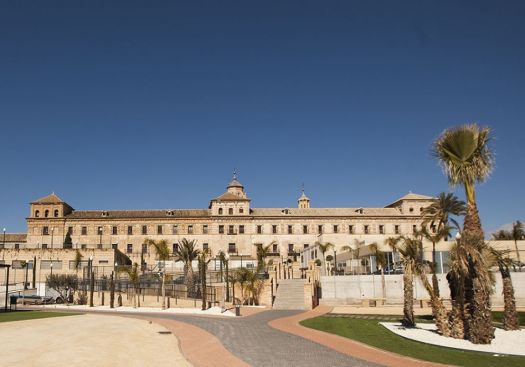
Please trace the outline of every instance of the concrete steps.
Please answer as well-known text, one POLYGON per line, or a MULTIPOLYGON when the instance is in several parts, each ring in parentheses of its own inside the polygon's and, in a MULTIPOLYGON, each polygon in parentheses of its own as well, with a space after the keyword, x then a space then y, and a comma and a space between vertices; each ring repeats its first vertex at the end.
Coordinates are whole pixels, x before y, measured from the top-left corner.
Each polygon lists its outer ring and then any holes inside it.
POLYGON ((273 309, 286 310, 304 310, 304 289, 305 279, 287 279, 285 280, 281 280, 278 282, 278 286, 273 307, 273 309))

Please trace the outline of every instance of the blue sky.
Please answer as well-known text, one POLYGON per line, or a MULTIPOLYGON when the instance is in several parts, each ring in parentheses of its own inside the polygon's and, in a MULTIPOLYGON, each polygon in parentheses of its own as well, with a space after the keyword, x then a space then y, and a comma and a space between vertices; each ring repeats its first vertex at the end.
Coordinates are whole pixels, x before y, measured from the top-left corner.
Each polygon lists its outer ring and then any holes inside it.
POLYGON ((252 1, 111 1, 4 1, 0 1, 0 225, 10 232, 24 231, 29 202, 54 191, 76 209, 205 208, 212 197, 222 194, 235 166, 255 207, 294 207, 303 182, 314 207, 381 207, 410 191, 431 195, 451 189, 430 152, 432 141, 447 127, 473 121, 493 127, 497 164, 492 178, 478 188, 478 202, 485 229, 490 230, 524 217, 525 148, 523 131, 525 110, 525 7, 524 1, 252 1))

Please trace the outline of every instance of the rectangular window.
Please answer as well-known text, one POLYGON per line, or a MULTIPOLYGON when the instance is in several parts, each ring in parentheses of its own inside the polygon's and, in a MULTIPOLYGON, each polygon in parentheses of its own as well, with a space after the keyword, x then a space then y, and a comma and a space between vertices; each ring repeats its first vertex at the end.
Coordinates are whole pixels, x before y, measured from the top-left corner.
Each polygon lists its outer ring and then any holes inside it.
POLYGON ((303 225, 303 234, 308 234, 308 227, 307 225, 303 225))
POLYGON ((338 225, 334 225, 333 227, 333 231, 334 233, 338 233, 338 225))
POLYGON ((173 243, 172 246, 172 252, 175 253, 178 251, 178 243, 173 243))
POLYGON ((208 225, 203 225, 203 234, 208 234, 208 225))
POLYGON ((240 225, 239 228, 239 232, 240 234, 244 234, 245 233, 245 229, 244 225, 240 225))
POLYGON ((318 233, 321 234, 323 233, 323 226, 322 225, 318 225, 318 233))
POLYGON ((147 227, 148 226, 144 225, 142 227, 142 235, 147 235, 147 227))
POLYGON ((273 247, 272 249, 273 253, 277 253, 278 251, 278 245, 274 243, 272 247, 273 247))
POLYGON ((20 245, 19 244, 15 244, 15 248, 14 246, 15 250, 19 250, 20 249, 20 245))
POLYGON ((70 228, 69 226, 67 232, 69 235, 73 235, 73 227, 70 226, 70 228))
POLYGON ((364 225, 364 232, 365 234, 369 234, 369 225, 364 225))
POLYGON ((262 225, 257 225, 257 234, 262 234, 262 225))
POLYGON ((272 233, 275 234, 277 233, 277 225, 272 225, 272 233))
POLYGON ((293 234, 293 227, 292 225, 288 225, 288 234, 293 234))
POLYGON ((112 235, 117 235, 118 233, 118 228, 117 226, 113 226, 112 229, 112 235))
POLYGON ((87 235, 87 228, 88 227, 85 226, 81 227, 81 235, 87 235))
POLYGON ((127 233, 128 235, 132 235, 133 233, 133 228, 132 226, 128 226, 127 229, 127 233))
POLYGON ((188 234, 193 234, 193 225, 189 225, 188 228, 188 234))
POLYGON ((417 225, 413 225, 412 227, 413 233, 416 233, 417 231, 417 225))
POLYGON ((49 235, 49 228, 48 226, 44 226, 43 229, 42 234, 45 235, 49 235))
POLYGON ((99 260, 98 263, 101 264, 109 264, 109 260, 99 260))
POLYGON ((48 248, 48 244, 43 243, 42 245, 42 249, 47 249, 48 248))
POLYGON ((127 253, 130 253, 131 254, 133 250, 133 244, 127 244, 127 253))
POLYGON ((400 234, 400 227, 399 225, 395 225, 394 228, 395 235, 396 234, 400 234))
POLYGON ((209 248, 209 247, 208 243, 203 243, 203 250, 208 250, 209 248))
POLYGON ((228 252, 231 253, 236 253, 236 244, 234 243, 229 243, 228 246, 228 252))
POLYGON ((97 244, 97 249, 101 250, 103 246, 101 245, 103 244, 97 244))
POLYGON ((379 232, 380 234, 384 234, 384 225, 379 225, 379 232))
POLYGON ((219 234, 224 234, 224 225, 219 225, 219 234))
POLYGON ((158 235, 162 235, 163 233, 163 226, 161 225, 157 225, 157 233, 158 235))
POLYGON ((234 227, 233 225, 229 225, 228 228, 228 234, 235 234, 234 231, 234 227))
POLYGON ((142 244, 142 254, 146 254, 148 249, 148 245, 146 244, 142 244))
POLYGON ((305 249, 307 249, 309 246, 309 244, 304 244, 303 247, 305 249))
POLYGON ((354 232, 354 226, 352 225, 350 225, 348 226, 349 234, 353 234, 354 232))
POLYGON ((118 248, 118 244, 114 243, 113 245, 112 243, 112 249, 117 250, 118 248))
POLYGON ((86 250, 87 249, 87 245, 85 244, 81 244, 81 248, 82 250, 86 250))
POLYGON ((62 268, 62 261, 58 260, 41 260, 40 263, 40 268, 46 270, 51 270, 52 267, 55 270, 61 270, 62 268))
POLYGON ((294 251, 294 244, 288 244, 288 253, 293 253, 294 251))
POLYGON ((244 212, 243 208, 239 208, 239 214, 243 214, 244 212))

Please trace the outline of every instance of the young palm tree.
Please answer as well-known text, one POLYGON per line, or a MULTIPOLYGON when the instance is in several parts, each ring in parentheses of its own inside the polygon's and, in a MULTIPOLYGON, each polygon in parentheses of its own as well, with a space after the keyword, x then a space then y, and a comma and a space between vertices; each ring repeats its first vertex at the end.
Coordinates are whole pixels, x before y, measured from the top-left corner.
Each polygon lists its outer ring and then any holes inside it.
POLYGON ((131 268, 125 267, 120 267, 120 269, 119 270, 126 273, 130 282, 133 286, 134 292, 133 303, 134 307, 140 307, 140 274, 139 267, 138 263, 134 263, 132 267, 131 268))
POLYGON ((431 233, 426 226, 423 226, 421 232, 424 238, 432 243, 432 262, 431 266, 432 280, 432 286, 433 292, 435 296, 439 297, 439 285, 436 273, 437 262, 436 261, 436 244, 443 239, 448 238, 450 234, 450 228, 447 224, 439 227, 435 233, 431 233))
POLYGON ((251 275, 252 271, 250 269, 246 268, 238 268, 237 270, 236 268, 234 275, 236 282, 240 285, 241 295, 241 305, 244 305, 246 300, 245 298, 247 289, 247 285, 249 285, 251 275))
POLYGON ((378 244, 375 242, 368 246, 373 256, 375 256, 377 266, 380 270, 381 274, 382 294, 382 298, 386 299, 386 288, 384 272, 384 268, 387 264, 386 254, 378 248, 378 244))
POLYGON ((516 254, 519 268, 521 272, 521 264, 520 253, 519 253, 517 241, 523 239, 525 235, 524 226, 519 220, 514 223, 513 224, 511 232, 512 240, 514 241, 516 254))
POLYGON ((155 241, 151 239, 146 239, 145 244, 154 248, 157 255, 158 261, 163 263, 163 268, 161 274, 161 282, 162 304, 162 309, 166 309, 166 295, 165 286, 166 276, 165 265, 165 261, 169 259, 170 255, 169 251, 168 242, 165 240, 155 241))
POLYGON ((491 255, 493 256, 494 261, 499 268, 502 279, 503 287, 504 305, 503 328, 506 330, 520 330, 518 315, 516 309, 514 291, 512 281, 510 274, 509 267, 512 263, 512 261, 508 256, 509 250, 499 251, 493 248, 490 248, 491 255))
POLYGON ((206 275, 207 267, 211 259, 211 250, 205 249, 198 254, 198 260, 201 283, 202 310, 206 310, 206 275))
POLYGON ((322 254, 323 262, 323 270, 325 275, 327 274, 326 263, 325 254, 329 249, 334 248, 334 245, 332 243, 328 242, 324 243, 318 243, 318 247, 322 254))
POLYGON ((483 258, 478 252, 484 240, 483 232, 476 203, 475 190, 476 183, 485 181, 492 171, 494 164, 493 153, 488 146, 490 138, 490 128, 481 128, 476 124, 468 124, 445 130, 434 144, 434 153, 439 160, 451 184, 464 186, 466 197, 466 213, 464 221, 464 229, 460 243, 476 253, 466 253, 467 257, 471 263, 466 274, 467 281, 472 281, 473 293, 465 293, 465 302, 468 306, 469 318, 471 325, 468 335, 470 341, 477 344, 489 344, 494 336, 490 308, 490 289, 480 281, 488 278, 488 269, 474 260, 483 258))
POLYGON ((255 244, 256 248, 257 264, 257 273, 260 273, 265 271, 266 265, 265 263, 265 259, 271 251, 271 249, 275 242, 273 240, 272 242, 265 246, 264 245, 259 243, 255 244))
POLYGON ((196 260, 200 252, 200 250, 196 248, 196 240, 189 241, 185 238, 183 238, 180 244, 177 248, 174 254, 176 261, 182 261, 184 265, 183 272, 184 270, 185 283, 187 288, 188 296, 193 298, 195 295, 195 279, 194 272, 192 266, 193 261, 196 260))

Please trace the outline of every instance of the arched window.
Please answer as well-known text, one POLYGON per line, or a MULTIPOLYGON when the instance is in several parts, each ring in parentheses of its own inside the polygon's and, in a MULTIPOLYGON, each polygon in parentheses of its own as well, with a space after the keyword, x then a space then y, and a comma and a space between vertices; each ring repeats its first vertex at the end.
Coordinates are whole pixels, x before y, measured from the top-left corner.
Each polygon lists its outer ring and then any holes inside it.
POLYGON ((221 208, 218 209, 218 214, 221 215, 223 214, 223 209, 221 208))
POLYGON ((40 214, 39 210, 36 210, 35 213, 35 217, 39 218, 38 217, 40 216, 40 214))
POLYGON ((233 215, 233 208, 229 208, 228 213, 230 214, 228 215, 233 215))
POLYGON ((54 210, 54 217, 58 217, 59 215, 59 210, 54 210))
POLYGON ((47 218, 49 215, 49 210, 46 209, 45 212, 45 217, 47 218))

